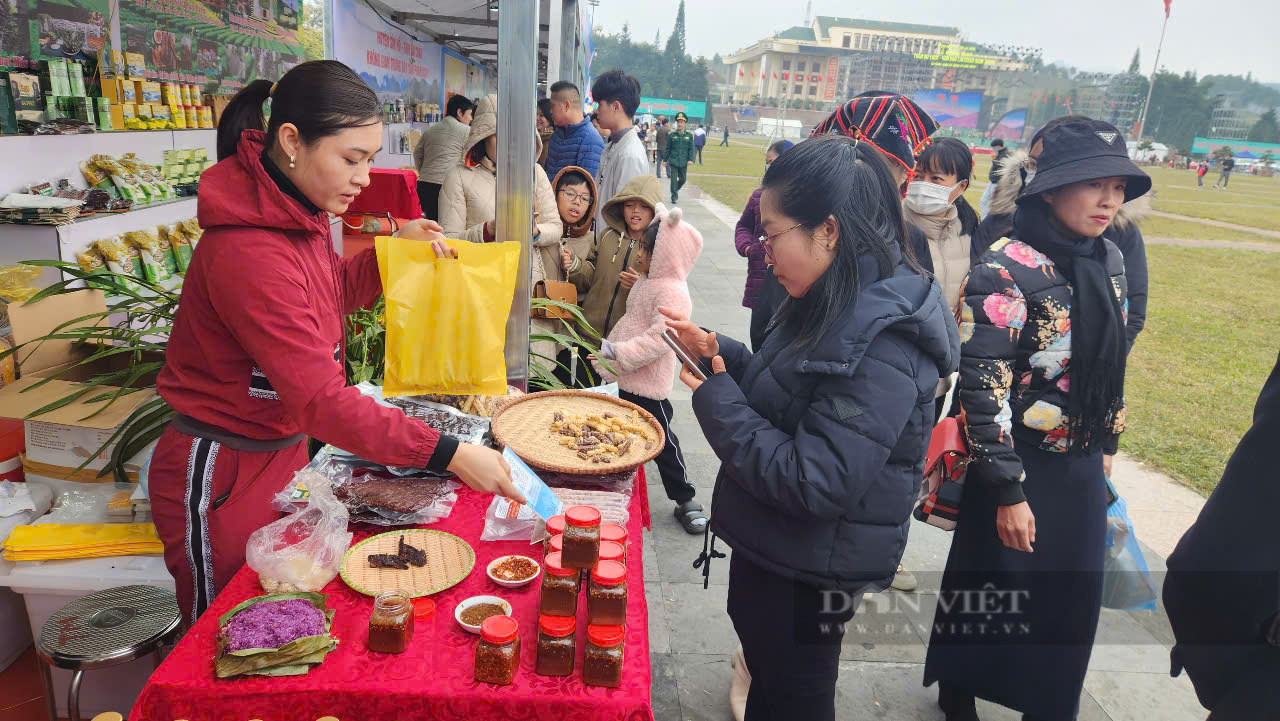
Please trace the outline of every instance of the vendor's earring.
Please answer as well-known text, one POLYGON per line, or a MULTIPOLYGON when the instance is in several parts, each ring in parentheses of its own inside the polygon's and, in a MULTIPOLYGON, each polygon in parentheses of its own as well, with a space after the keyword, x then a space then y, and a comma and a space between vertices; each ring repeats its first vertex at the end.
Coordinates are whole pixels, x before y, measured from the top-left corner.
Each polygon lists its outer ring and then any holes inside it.
POLYGON ((290 155, 289 158, 290 162, 289 163, 289 167, 292 169, 296 168, 295 161, 295 156, 290 155))

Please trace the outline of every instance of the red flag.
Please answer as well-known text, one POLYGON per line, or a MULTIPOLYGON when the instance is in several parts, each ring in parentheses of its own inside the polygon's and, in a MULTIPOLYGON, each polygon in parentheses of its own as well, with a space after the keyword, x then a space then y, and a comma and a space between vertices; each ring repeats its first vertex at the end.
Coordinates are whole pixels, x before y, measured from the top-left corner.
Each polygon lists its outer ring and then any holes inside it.
POLYGON ((1170 11, 1172 0, 1164 0, 1164 4, 1166 19, 1168 19, 1170 15, 1170 11))
POLYGON ((743 70, 741 69, 740 68, 738 73, 739 77, 745 77, 745 74, 743 70))
POLYGON ((772 74, 772 78, 776 80, 777 78, 778 80, 778 76, 777 72, 773 72, 772 74))

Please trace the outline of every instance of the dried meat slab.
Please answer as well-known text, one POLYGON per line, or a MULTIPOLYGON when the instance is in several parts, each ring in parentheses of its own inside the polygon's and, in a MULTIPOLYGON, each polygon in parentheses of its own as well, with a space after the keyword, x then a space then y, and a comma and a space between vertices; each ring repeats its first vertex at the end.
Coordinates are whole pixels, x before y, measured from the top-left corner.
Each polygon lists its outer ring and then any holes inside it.
POLYGON ((360 513, 367 510, 383 510, 398 514, 415 514, 452 494, 450 483, 446 480, 411 478, 387 478, 368 475, 347 482, 335 487, 334 494, 352 513, 360 513))
POLYGON ((369 554, 368 559, 370 568, 380 568, 406 570, 409 568, 409 560, 399 555, 389 554, 369 554))
POLYGON ((415 567, 422 567, 426 565, 427 561, 427 555, 425 551, 417 548, 407 543, 403 535, 399 537, 398 546, 398 555, 406 560, 411 565, 415 567))

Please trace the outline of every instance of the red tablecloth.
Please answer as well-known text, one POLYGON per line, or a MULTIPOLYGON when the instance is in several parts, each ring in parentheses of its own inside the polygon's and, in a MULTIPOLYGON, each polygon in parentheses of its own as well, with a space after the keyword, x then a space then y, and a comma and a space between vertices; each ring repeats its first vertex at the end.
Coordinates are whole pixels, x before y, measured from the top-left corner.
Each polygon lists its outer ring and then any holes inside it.
POLYGON ((391 213, 394 217, 415 219, 423 216, 417 193, 417 175, 410 170, 375 168, 370 171, 370 185, 361 192, 348 209, 347 213, 371 213, 380 215, 391 213))
POLYGON ((323 663, 302 677, 215 679, 213 668, 218 617, 243 600, 262 593, 255 574, 244 566, 149 680, 128 717, 132 721, 245 721, 301 721, 331 715, 343 721, 387 721, 430 718, 434 721, 472 721, 526 719, 601 721, 651 721, 648 622, 643 573, 642 503, 647 504, 646 480, 641 468, 629 510, 628 599, 623 686, 614 690, 583 685, 581 671, 585 641, 585 592, 579 601, 578 652, 573 676, 558 678, 535 674, 539 581, 519 589, 504 589, 489 580, 484 570, 495 557, 514 552, 541 558, 541 549, 524 542, 479 542, 491 496, 463 489, 450 517, 428 527, 456 534, 472 545, 477 555, 474 570, 461 584, 433 596, 437 611, 428 619, 418 619, 410 648, 401 655, 370 653, 365 643, 372 599, 350 590, 338 577, 324 589, 330 608, 337 608, 332 631, 341 641, 323 663), (473 660, 477 638, 459 627, 452 616, 458 601, 482 593, 507 598, 520 625, 521 667, 512 686, 499 687, 473 681, 473 660))

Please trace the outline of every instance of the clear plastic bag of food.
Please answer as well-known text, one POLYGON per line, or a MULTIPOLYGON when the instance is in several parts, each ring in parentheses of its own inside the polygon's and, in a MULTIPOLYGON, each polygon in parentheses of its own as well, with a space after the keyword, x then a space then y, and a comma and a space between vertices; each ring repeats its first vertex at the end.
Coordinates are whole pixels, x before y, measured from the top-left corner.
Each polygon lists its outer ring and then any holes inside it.
POLYGON ((361 469, 350 475, 334 486, 334 494, 346 507, 352 521, 384 526, 394 526, 428 524, 448 517, 458 498, 456 492, 462 484, 450 479, 397 476, 379 469, 361 469))
POLYGON ((246 563, 256 572, 265 591, 272 593, 320 590, 337 576, 343 558, 354 535, 346 529, 350 518, 346 507, 334 497, 329 480, 324 474, 304 468, 295 475, 295 479, 304 482, 308 492, 308 502, 306 508, 254 531, 249 538, 246 549, 246 563))

